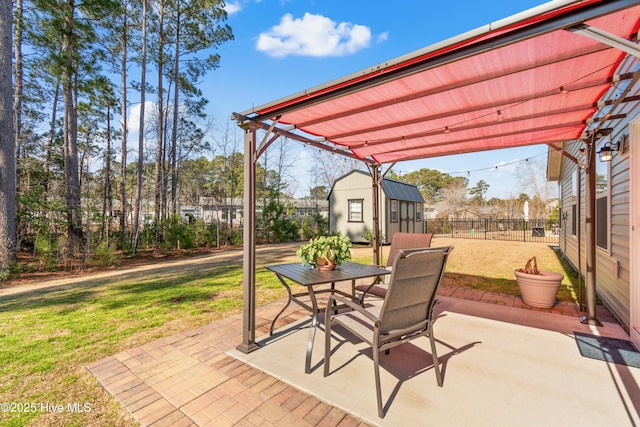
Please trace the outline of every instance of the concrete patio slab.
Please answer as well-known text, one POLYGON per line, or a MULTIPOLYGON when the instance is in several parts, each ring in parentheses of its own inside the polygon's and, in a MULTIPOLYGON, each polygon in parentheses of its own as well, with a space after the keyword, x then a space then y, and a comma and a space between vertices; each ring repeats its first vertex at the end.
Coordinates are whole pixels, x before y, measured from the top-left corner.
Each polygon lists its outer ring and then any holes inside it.
POLYGON ((435 329, 437 348, 443 370, 444 384, 442 388, 437 386, 427 338, 415 340, 392 350, 390 354, 381 356, 383 401, 388 412, 382 420, 377 415, 371 350, 337 326, 332 339, 331 375, 323 377, 324 332, 319 330, 315 340, 311 374, 304 374, 304 358, 309 322, 305 319, 281 329, 271 337, 265 336, 260 342, 264 347, 250 355, 231 350, 229 354, 271 376, 373 425, 391 426, 408 425, 539 426, 565 426, 640 425, 640 369, 628 367, 582 357, 573 336, 574 331, 625 339, 629 337, 617 323, 606 323, 601 327, 584 326, 574 317, 451 298, 442 297, 435 329))

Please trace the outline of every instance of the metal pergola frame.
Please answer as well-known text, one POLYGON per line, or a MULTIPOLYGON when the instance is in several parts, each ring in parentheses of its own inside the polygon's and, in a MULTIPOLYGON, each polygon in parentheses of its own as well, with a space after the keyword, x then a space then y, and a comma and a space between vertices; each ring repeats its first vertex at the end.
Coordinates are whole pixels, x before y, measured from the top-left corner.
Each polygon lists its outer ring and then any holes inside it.
MULTIPOLYGON (((295 132, 295 127, 279 126, 280 117, 284 114, 354 93, 431 68, 438 67, 465 57, 475 56, 499 47, 536 37, 553 31, 566 30, 597 40, 601 43, 640 58, 640 50, 636 44, 617 36, 583 24, 589 20, 640 4, 637 0, 592 1, 566 0, 546 4, 490 25, 360 72, 240 113, 234 113, 233 117, 244 132, 244 205, 245 219, 243 231, 243 274, 244 282, 243 305, 243 342, 236 348, 246 354, 260 347, 255 340, 255 282, 256 262, 255 253, 256 167, 258 158, 276 138, 284 136, 311 146, 362 161, 371 168, 373 182, 374 204, 378 197, 381 165, 372 158, 360 158, 352 153, 349 148, 340 146, 325 138, 315 138, 295 132), (546 14, 550 15, 527 26, 482 40, 483 36, 500 28, 506 28, 525 19, 533 19, 546 14), (470 39, 480 39, 457 49, 446 50, 447 46, 457 45, 470 39), (566 6, 570 11, 559 15, 550 14, 551 11, 566 6), (257 130, 266 131, 261 143, 257 144, 257 130), (441 55, 430 56, 431 52, 444 51, 441 55)), ((598 124, 582 139, 586 148, 586 164, 579 165, 586 173, 586 212, 585 219, 587 303, 586 317, 581 321, 594 325, 599 323, 596 313, 595 222, 595 155, 596 137, 606 122, 620 117, 605 116, 579 125, 598 124)), ((377 206, 374 210, 374 259, 379 259, 379 228, 375 222, 379 217, 377 206)), ((578 160, 555 145, 555 141, 545 141, 549 146, 557 150, 572 161, 578 160)), ((623 77, 637 82, 639 75, 635 74, 623 77)), ((635 96, 628 97, 624 96, 617 103, 627 100, 638 100, 635 96)))

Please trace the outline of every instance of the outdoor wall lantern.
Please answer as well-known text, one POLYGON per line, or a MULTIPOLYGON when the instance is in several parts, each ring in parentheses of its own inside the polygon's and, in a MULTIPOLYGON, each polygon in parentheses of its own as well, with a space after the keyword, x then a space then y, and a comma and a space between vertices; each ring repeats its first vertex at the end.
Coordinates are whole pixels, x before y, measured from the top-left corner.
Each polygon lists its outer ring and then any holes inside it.
POLYGON ((601 162, 610 162, 613 156, 613 152, 617 152, 619 149, 619 143, 611 143, 608 139, 602 146, 598 152, 599 158, 601 162))

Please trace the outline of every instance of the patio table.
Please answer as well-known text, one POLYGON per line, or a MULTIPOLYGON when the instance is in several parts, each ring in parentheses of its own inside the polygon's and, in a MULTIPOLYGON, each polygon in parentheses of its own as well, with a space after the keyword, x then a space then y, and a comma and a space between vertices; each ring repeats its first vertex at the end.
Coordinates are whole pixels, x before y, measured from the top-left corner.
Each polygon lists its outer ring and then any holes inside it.
POLYGON ((318 318, 319 309, 316 295, 324 293, 338 294, 358 301, 355 295, 355 280, 389 274, 392 272, 380 266, 363 264, 351 262, 346 262, 332 270, 319 270, 308 266, 303 266, 299 263, 294 263, 265 266, 268 270, 273 271, 288 292, 288 299, 286 304, 283 308, 275 317, 269 330, 272 336, 275 323, 279 317, 286 309, 292 301, 306 309, 312 313, 312 322, 306 351, 305 368, 305 373, 310 373, 311 358, 318 318), (335 288, 335 282, 351 281, 351 294, 335 288), (306 287, 308 291, 293 294, 287 280, 297 283, 306 287), (299 298, 308 296, 311 305, 299 298), (320 285, 330 284, 329 288, 320 288, 320 285))

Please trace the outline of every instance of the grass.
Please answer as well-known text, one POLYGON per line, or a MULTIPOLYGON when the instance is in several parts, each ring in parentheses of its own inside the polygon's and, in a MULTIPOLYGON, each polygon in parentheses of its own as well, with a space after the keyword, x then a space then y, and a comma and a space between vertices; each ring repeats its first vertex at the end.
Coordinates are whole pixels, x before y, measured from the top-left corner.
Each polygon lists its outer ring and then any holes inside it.
MULTIPOLYGON (((206 273, 173 274, 131 281, 126 281, 59 290, 53 290, 0 298, 0 402, 33 403, 40 409, 42 401, 65 405, 70 403, 91 404, 91 414, 27 412, 17 413, 0 412, 0 423, 11 427, 33 423, 40 425, 90 425, 95 419, 95 425, 123 425, 131 423, 112 402, 104 406, 105 394, 83 367, 87 364, 130 347, 214 321, 242 309, 242 268, 239 264, 218 267, 206 273)), ((284 296, 284 291, 273 274, 263 270, 258 273, 257 281, 260 288, 258 305, 284 296)))
MULTIPOLYGON (((0 402, 12 402, 22 406, 22 412, 0 412, 0 426, 40 425, 55 426, 127 426, 136 424, 101 387, 83 366, 129 348, 218 320, 242 309, 242 263, 235 259, 205 264, 196 263, 122 276, 100 278, 93 275, 74 284, 25 291, 0 297, 0 402), (89 413, 47 412, 45 404, 88 404, 89 413), (24 404, 35 404, 35 410, 26 413, 24 404)), ((511 294, 518 293, 512 270, 523 266, 528 258, 535 255, 541 269, 565 272, 565 267, 552 249, 542 244, 442 239, 434 239, 433 245, 453 244, 456 248, 449 258, 445 285, 470 287, 511 294)), ((261 267, 265 261, 260 258, 256 281, 258 306, 283 297, 287 294, 273 274, 261 267)), ((354 261, 371 263, 371 248, 358 247, 353 250, 354 261)), ((576 300, 570 276, 557 297, 562 301, 576 300)), ((296 252, 289 246, 269 255, 269 262, 296 259, 281 255, 296 252)))
POLYGON ((517 268, 523 268, 529 258, 535 256, 539 269, 558 272, 562 273, 565 277, 557 295, 557 300, 564 302, 578 302, 579 297, 578 276, 561 256, 559 251, 544 243, 526 243, 490 240, 473 240, 442 238, 435 238, 431 246, 451 245, 455 247, 448 260, 446 273, 443 282, 445 286, 469 288, 512 295, 519 295, 519 289, 514 276, 513 270, 517 268))

